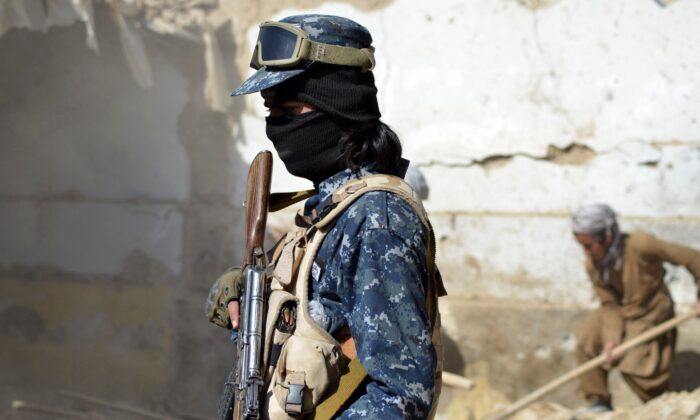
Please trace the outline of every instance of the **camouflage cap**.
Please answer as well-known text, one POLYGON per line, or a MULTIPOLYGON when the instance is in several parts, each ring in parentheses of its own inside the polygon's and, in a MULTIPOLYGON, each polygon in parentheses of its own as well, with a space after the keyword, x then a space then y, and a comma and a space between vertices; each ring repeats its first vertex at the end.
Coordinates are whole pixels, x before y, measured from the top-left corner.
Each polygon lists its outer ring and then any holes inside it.
MULTIPOLYGON (((284 18, 280 22, 294 24, 305 32, 310 40, 321 43, 356 48, 369 48, 372 43, 372 36, 365 27, 347 18, 329 15, 308 14, 306 15, 297 15, 284 18)), ((274 86, 290 78, 302 73, 314 63, 303 59, 299 65, 292 67, 281 67, 263 66, 240 86, 232 92, 230 96, 238 96, 257 92, 274 86)))

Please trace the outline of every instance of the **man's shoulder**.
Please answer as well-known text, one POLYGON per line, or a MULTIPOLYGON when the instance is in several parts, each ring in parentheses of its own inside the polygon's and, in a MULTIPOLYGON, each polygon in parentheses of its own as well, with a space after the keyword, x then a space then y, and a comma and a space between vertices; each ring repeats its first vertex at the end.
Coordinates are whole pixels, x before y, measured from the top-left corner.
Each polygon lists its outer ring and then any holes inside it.
POLYGON ((412 236, 418 231, 422 231, 422 225, 419 217, 414 208, 404 199, 391 192, 385 191, 371 191, 365 193, 353 202, 344 213, 347 223, 352 223, 365 230, 371 230, 380 229, 389 231, 400 236, 412 236))
POLYGON ((625 234, 626 236, 625 247, 630 250, 634 251, 643 252, 648 250, 653 247, 657 239, 652 235, 646 232, 640 231, 634 231, 625 234))

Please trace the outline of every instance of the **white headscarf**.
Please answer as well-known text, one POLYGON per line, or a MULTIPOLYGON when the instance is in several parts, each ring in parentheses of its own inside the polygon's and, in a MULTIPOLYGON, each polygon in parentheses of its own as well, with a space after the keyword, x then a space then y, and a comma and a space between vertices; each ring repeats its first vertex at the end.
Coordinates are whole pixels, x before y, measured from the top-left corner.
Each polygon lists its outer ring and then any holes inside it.
POLYGON ((623 245, 622 236, 620 232, 615 213, 609 205, 600 203, 584 205, 572 214, 571 225, 572 229, 575 234, 593 235, 605 238, 612 236, 612 243, 602 261, 595 263, 606 283, 610 281, 610 275, 609 270, 611 263, 616 271, 621 270, 623 245))

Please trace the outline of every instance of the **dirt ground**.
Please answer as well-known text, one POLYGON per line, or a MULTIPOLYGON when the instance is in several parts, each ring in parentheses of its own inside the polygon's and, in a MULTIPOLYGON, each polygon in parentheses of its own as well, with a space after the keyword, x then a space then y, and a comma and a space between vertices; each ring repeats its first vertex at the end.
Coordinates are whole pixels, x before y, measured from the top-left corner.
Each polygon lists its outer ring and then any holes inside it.
POLYGON ((665 394, 641 406, 624 409, 618 409, 613 412, 594 415, 577 413, 562 406, 550 403, 538 403, 514 416, 512 420, 535 420, 539 419, 566 420, 574 419, 579 420, 679 420, 683 419, 694 420, 700 419, 700 388, 692 392, 683 391, 665 394))
MULTIPOLYGON (((574 354, 576 329, 589 311, 550 304, 491 300, 474 298, 448 297, 441 303, 444 328, 445 370, 469 377, 477 385, 469 391, 443 387, 438 414, 440 420, 455 419, 476 420, 524 396, 576 366, 574 354)), ((700 333, 700 320, 693 320, 681 325, 672 379, 673 393, 665 395, 644 406, 627 387, 617 372, 613 371, 610 380, 616 412, 605 416, 594 417, 608 420, 681 419, 700 420, 700 333)), ((574 380, 512 417, 519 420, 542 419, 593 419, 576 414, 575 409, 585 405, 577 384, 574 380)), ((77 413, 85 418, 126 419, 148 418, 75 398, 57 391, 38 394, 28 389, 25 394, 14 388, 13 396, 26 396, 27 403, 77 413)), ((36 420, 54 418, 34 411, 16 411, 3 403, 0 418, 36 420)), ((174 418, 196 420, 206 418, 196 413, 174 412, 163 407, 142 405, 138 408, 160 413, 169 412, 174 418)), ((114 398, 110 402, 127 405, 131 403, 114 398)))

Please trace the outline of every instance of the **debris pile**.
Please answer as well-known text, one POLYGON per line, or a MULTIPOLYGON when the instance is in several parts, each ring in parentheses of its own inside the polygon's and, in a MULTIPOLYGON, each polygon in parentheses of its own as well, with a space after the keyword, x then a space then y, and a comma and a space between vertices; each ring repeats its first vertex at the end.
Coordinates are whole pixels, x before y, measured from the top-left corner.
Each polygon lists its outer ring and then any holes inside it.
POLYGON ((537 420, 541 419, 562 420, 569 420, 573 419, 580 420, 700 420, 700 388, 690 392, 685 391, 668 393, 650 401, 646 404, 631 408, 621 409, 606 413, 595 414, 587 413, 580 413, 557 404, 549 403, 536 403, 513 416, 513 420, 537 420))

